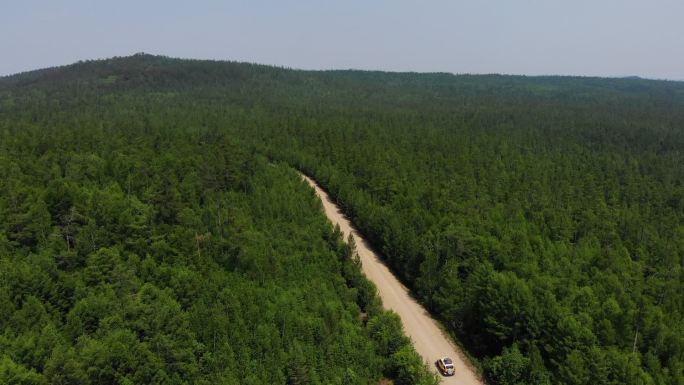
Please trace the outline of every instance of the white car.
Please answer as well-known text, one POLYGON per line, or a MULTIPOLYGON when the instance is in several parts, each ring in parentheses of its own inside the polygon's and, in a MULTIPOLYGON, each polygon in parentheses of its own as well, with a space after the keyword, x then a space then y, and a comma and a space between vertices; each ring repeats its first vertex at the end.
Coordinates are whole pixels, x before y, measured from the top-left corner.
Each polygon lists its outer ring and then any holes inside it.
POLYGON ((442 357, 437 361, 437 365, 441 373, 446 376, 453 376, 455 373, 455 371, 452 359, 448 357, 442 357))

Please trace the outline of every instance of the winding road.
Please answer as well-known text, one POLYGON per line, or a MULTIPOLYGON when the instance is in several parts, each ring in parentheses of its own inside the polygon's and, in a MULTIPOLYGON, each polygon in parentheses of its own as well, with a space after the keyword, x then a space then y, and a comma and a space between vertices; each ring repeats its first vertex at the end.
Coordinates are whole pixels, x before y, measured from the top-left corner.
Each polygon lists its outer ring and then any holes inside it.
POLYGON ((367 242, 352 225, 323 189, 312 179, 302 174, 302 178, 313 188, 323 203, 325 214, 332 223, 338 225, 346 238, 350 233, 354 237, 364 273, 377 287, 379 295, 385 308, 398 314, 402 321, 406 333, 411 339, 417 352, 421 355, 430 368, 437 372, 435 362, 441 357, 446 355, 453 359, 455 367, 455 375, 451 377, 442 377, 442 384, 485 385, 460 350, 442 330, 437 322, 410 294, 407 288, 401 284, 367 242))

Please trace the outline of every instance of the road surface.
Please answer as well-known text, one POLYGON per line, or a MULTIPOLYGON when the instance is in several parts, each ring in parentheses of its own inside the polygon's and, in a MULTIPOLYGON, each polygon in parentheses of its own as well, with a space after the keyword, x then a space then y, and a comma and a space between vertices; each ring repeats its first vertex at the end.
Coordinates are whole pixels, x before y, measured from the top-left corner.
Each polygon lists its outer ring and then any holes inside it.
POLYGON ((467 362, 465 357, 448 336, 443 333, 438 324, 430 315, 409 293, 408 289, 399 282, 366 241, 357 231, 325 192, 310 178, 302 174, 303 179, 312 186, 323 203, 325 214, 332 223, 338 225, 346 238, 351 233, 354 237, 364 273, 377 287, 379 295, 385 308, 392 310, 400 316, 406 333, 411 339, 417 352, 421 355, 430 368, 437 372, 435 362, 441 357, 446 355, 453 359, 455 367, 455 375, 451 377, 441 377, 443 384, 478 385, 484 385, 475 371, 467 362))

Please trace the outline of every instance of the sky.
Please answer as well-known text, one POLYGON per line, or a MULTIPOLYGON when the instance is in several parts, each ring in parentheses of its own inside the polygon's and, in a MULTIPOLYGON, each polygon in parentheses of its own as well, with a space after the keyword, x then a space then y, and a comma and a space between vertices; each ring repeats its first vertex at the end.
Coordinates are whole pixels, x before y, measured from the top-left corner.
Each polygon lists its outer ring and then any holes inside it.
POLYGON ((662 79, 684 80, 684 0, 422 0, 348 0, 344 1, 308 0, 191 1, 169 0, 0 0, 0 76, 84 60, 128 55, 144 52, 175 57, 245 61, 304 69, 356 69, 398 71, 543 75, 634 76, 662 79))

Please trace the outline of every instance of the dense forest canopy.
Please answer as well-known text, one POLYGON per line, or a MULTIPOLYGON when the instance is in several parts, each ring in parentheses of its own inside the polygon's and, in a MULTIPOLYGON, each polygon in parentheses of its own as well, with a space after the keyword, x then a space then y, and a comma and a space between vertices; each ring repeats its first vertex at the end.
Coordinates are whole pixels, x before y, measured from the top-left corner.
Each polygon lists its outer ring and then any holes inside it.
POLYGON ((14 84, 2 91, 0 151, 0 384, 376 384, 383 376, 401 384, 435 384, 402 331, 398 316, 383 312, 373 285, 365 279, 340 235, 322 215, 319 200, 290 167, 269 163, 265 157, 245 149, 225 131, 209 128, 187 110, 173 112, 176 104, 194 103, 184 95, 168 105, 164 96, 146 92, 106 93, 94 86, 82 93, 74 76, 62 86, 60 77, 43 85, 14 84))
POLYGON ((317 204, 288 166, 301 170, 321 182, 386 259, 387 263, 477 359, 491 384, 684 384, 684 83, 632 79, 393 73, 353 71, 300 71, 243 63, 180 60, 147 55, 79 63, 0 79, 0 203, 2 267, 0 337, 5 372, 55 382, 56 367, 69 367, 86 381, 100 379, 86 370, 92 364, 105 376, 131 364, 114 349, 133 340, 156 367, 139 369, 187 381, 220 379, 281 381, 370 382, 380 373, 402 380, 410 376, 397 345, 380 341, 388 330, 376 303, 371 312, 382 321, 358 323, 358 312, 370 306, 367 284, 349 262, 344 248, 317 210, 317 204), (179 330, 145 329, 155 305, 191 326, 179 330), (254 371, 267 354, 277 358, 275 374, 254 371), (327 353, 343 360, 329 373, 316 366, 327 353), (172 347, 154 351, 156 337, 172 347), (271 351, 258 341, 276 341, 271 351), (289 327, 302 335, 283 337, 289 327), (264 297, 271 309, 253 303, 264 297), (322 293, 311 298, 312 284, 322 293), (172 359, 161 351, 178 352, 172 359))

